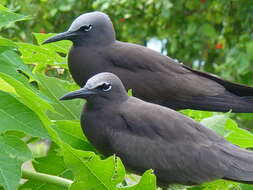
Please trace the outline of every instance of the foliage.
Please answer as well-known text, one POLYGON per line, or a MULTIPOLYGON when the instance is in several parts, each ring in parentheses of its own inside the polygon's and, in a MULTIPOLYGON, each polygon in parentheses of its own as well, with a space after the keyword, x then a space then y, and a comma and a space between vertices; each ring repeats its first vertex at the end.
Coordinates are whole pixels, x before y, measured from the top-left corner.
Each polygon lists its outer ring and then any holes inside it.
MULTIPOLYGON (((135 186, 126 185, 125 178, 125 169, 119 158, 114 155, 103 160, 82 133, 78 122, 83 102, 76 100, 60 102, 59 98, 67 92, 78 88, 71 79, 66 63, 66 54, 71 44, 67 42, 60 42, 41 46, 41 42, 53 34, 34 34, 37 44, 18 42, 11 40, 11 31, 18 31, 22 38, 23 33, 30 30, 21 32, 27 21, 22 22, 18 25, 12 24, 16 21, 27 19, 27 17, 10 11, 0 6, 0 26, 9 33, 0 39, 0 110, 1 114, 0 127, 0 186, 7 190, 24 189, 34 189, 38 190, 49 189, 55 190, 60 188, 47 182, 29 179, 25 182, 21 182, 21 165, 28 160, 32 162, 33 167, 36 171, 69 179, 74 181, 69 189, 73 190, 80 189, 103 189, 156 190, 155 177, 151 170, 145 172, 139 182, 135 186), (36 155, 36 143, 42 141, 49 149, 45 155, 36 155), (47 144, 49 139, 52 145, 47 144)), ((174 19, 172 28, 177 25, 183 17, 175 17, 176 12, 169 12, 173 7, 179 10, 183 1, 170 3, 163 1, 141 1, 137 3, 133 1, 113 1, 97 0, 93 1, 86 1, 87 10, 95 8, 99 8, 115 15, 114 19, 124 18, 124 26, 118 25, 117 30, 121 31, 120 38, 140 42, 145 36, 149 38, 159 35, 163 38, 167 38, 166 34, 168 25, 164 21, 174 19), (151 21, 150 26, 138 24, 132 28, 130 20, 135 18, 139 21, 148 22, 155 13, 165 19, 151 21), (116 7, 120 4, 126 8, 119 12, 116 7), (143 11, 140 13, 136 11, 130 12, 130 7, 143 11), (144 18, 139 18, 138 14, 146 14, 144 18)), ((237 123, 232 119, 230 113, 222 114, 187 110, 182 112, 192 117, 224 136, 229 141, 242 147, 253 148, 253 134, 243 129, 239 128, 237 123)), ((211 45, 215 45, 220 30, 219 25, 223 17, 220 12, 213 18, 209 18, 215 7, 220 11, 222 7, 226 5, 227 1, 217 1, 215 6, 210 2, 204 1, 203 5, 197 5, 196 1, 187 1, 193 3, 183 3, 187 10, 185 14, 190 14, 187 21, 190 25, 188 37, 196 43, 197 37, 192 37, 194 31, 198 30, 197 25, 201 24, 195 14, 196 8, 201 8, 199 13, 210 22, 217 22, 217 27, 213 28, 207 23, 200 28, 207 36, 200 39, 212 38, 211 45), (212 6, 210 13, 202 13, 208 6, 212 6), (196 26, 190 26, 194 22, 196 26)), ((60 24, 64 22, 56 17, 60 17, 59 11, 65 11, 81 5, 82 1, 75 4, 74 1, 46 1, 42 0, 33 5, 40 7, 36 14, 41 15, 43 10, 48 12, 45 19, 32 19, 27 22, 36 31, 38 27, 47 27, 53 31, 55 26, 60 26, 58 30, 63 30, 67 27, 60 24), (53 2, 58 4, 57 8, 48 6, 53 2), (56 22, 48 22, 54 18, 56 22)), ((222 180, 193 187, 178 186, 174 189, 187 189, 196 190, 219 189, 223 190, 236 189, 248 190, 251 186, 222 180)), ((181 41, 173 42, 172 38, 179 39, 179 33, 175 33, 168 42, 174 44, 173 46, 178 48, 172 51, 170 46, 167 51, 180 56, 185 52, 183 59, 192 56, 195 61, 200 54, 188 54, 192 51, 185 50, 179 53, 178 49, 184 48, 181 41)), ((9 6, 15 6, 15 3, 20 3, 20 10, 26 12, 23 4, 27 1, 10 2, 6 0, 9 6)), ((64 15, 70 21, 80 13, 77 11, 69 15, 64 15)), ((251 45, 247 45, 246 55, 251 51, 251 45)), ((230 51, 227 44, 226 49, 222 49, 223 53, 230 51)), ((209 55, 203 57, 208 65, 209 55)), ((236 39, 232 34, 239 34, 231 32, 231 37, 236 39)), ((217 49, 214 49, 215 54, 219 54, 217 49)), ((172 29, 167 34, 172 34, 172 29)), ((184 30, 185 25, 179 31, 184 30)), ((242 26, 249 22, 245 21, 242 26)), ((187 35, 182 37, 183 41, 187 35)), ((218 60, 222 57, 217 56, 218 60)))
POLYGON ((26 161, 32 159, 32 157, 31 153, 24 142, 15 136, 7 135, 2 134, 0 137, 0 148, 1 146, 0 152, 1 156, 0 161, 0 184, 7 190, 12 190, 16 189, 16 183, 20 180, 21 170, 21 164, 26 161))

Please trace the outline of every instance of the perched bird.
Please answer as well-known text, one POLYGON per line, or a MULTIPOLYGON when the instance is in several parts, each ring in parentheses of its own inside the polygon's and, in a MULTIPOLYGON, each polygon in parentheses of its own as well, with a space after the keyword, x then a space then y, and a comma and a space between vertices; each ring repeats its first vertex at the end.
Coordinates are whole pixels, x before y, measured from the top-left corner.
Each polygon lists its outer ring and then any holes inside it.
POLYGON ((253 183, 253 152, 242 149, 228 142, 221 136, 191 119, 171 109, 155 104, 149 103, 133 97, 129 97, 120 79, 115 74, 105 72, 96 75, 89 79, 84 87, 79 90, 68 93, 60 99, 65 100, 79 98, 88 100, 81 115, 81 125, 84 133, 91 143, 103 154, 107 156, 114 154, 119 156, 128 170, 133 171, 139 174, 149 169, 153 169, 157 177, 159 185, 163 186, 174 183, 188 185, 194 185, 222 178, 224 179, 246 183, 253 183))
POLYGON ((125 87, 133 90, 133 95, 143 100, 169 107, 176 110, 181 109, 191 109, 226 112, 232 109, 233 112, 253 112, 253 88, 229 82, 207 73, 194 70, 168 57, 157 52, 142 46, 134 44, 116 41, 114 28, 110 19, 107 15, 101 12, 90 12, 82 15, 75 19, 67 31, 52 37, 45 41, 44 44, 62 40, 71 40, 73 44, 68 56, 68 60, 69 68, 73 78, 78 85, 82 87, 91 76, 101 72, 110 72, 116 74, 122 81, 125 87))

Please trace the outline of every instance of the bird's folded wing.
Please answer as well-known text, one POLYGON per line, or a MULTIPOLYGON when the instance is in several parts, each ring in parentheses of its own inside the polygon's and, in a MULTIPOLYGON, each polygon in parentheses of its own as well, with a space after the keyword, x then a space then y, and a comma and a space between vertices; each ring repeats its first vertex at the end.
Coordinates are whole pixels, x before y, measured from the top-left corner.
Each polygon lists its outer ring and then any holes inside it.
POLYGON ((204 144, 210 142, 216 142, 225 141, 222 137, 211 130, 201 125, 190 118, 187 117, 180 113, 168 108, 154 104, 145 102, 134 97, 130 97, 128 101, 126 102, 126 106, 122 106, 121 112, 121 116, 127 125, 129 131, 137 135, 141 136, 143 135, 151 138, 159 138, 168 142, 169 143, 173 142, 178 143, 187 142, 200 144, 204 144))
MULTIPOLYGON (((175 99, 189 99, 193 96, 207 95, 210 96, 219 94, 224 92, 224 88, 219 84, 211 79, 199 75, 186 68, 181 64, 170 58, 150 49, 137 45, 125 43, 120 43, 115 47, 110 49, 112 56, 110 56, 111 62, 113 65, 114 70, 112 71, 121 77, 123 72, 128 83, 132 82, 131 86, 137 85, 135 80, 138 80, 138 84, 140 84, 144 87, 141 89, 146 89, 151 88, 156 94, 151 93, 153 92, 148 92, 145 94, 150 94, 154 97, 164 99, 174 96, 175 99)), ((140 88, 136 88, 137 91, 140 88)), ((146 96, 143 93, 142 96, 146 96)))
POLYGON ((211 131, 189 119, 173 111, 170 113, 154 105, 154 108, 150 108, 151 103, 147 106, 133 101, 136 106, 130 106, 121 113, 121 117, 125 124, 125 130, 116 132, 113 139, 114 148, 118 154, 124 158, 125 163, 130 163, 130 169, 134 169, 138 168, 139 171, 144 171, 151 168, 154 169, 159 176, 166 181, 169 177, 169 181, 175 181, 180 178, 181 181, 185 181, 185 184, 199 183, 203 181, 216 179, 220 177, 224 174, 225 168, 224 163, 219 159, 218 152, 219 152, 215 144, 217 142, 223 143, 225 140, 211 131))
POLYGON ((190 73, 192 72, 187 69, 182 67, 182 64, 175 60, 171 58, 160 53, 145 47, 138 45, 129 43, 117 42, 118 43, 114 44, 112 48, 111 48, 107 50, 112 52, 108 54, 113 54, 113 56, 111 56, 111 60, 115 66, 132 71, 139 71, 144 70, 154 72, 164 72, 164 69, 169 69, 170 72, 185 74, 186 73, 190 73))
POLYGON ((172 59, 159 53, 145 47, 132 44, 118 42, 115 48, 109 49, 113 51, 113 56, 110 56, 111 62, 113 66, 111 71, 121 77, 127 89, 133 89, 133 94, 141 99, 169 107, 173 109, 196 109, 212 111, 219 111, 226 112, 232 109, 233 112, 253 112, 253 99, 249 97, 253 95, 253 88, 246 86, 233 83, 222 79, 211 74, 194 70, 184 65, 179 63, 172 59))

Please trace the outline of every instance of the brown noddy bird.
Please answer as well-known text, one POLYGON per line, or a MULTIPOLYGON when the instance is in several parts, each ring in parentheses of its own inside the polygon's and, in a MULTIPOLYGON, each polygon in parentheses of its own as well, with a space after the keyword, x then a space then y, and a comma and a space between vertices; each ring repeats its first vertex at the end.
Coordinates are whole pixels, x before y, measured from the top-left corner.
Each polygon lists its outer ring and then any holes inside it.
POLYGON ((115 74, 105 72, 96 75, 89 79, 84 87, 79 90, 68 93, 60 99, 65 100, 79 98, 88 100, 81 115, 81 124, 83 131, 88 139, 100 152, 106 156, 114 154, 118 155, 122 160, 127 169, 139 174, 149 169, 153 169, 157 177, 160 186, 164 186, 174 183, 188 185, 195 185, 218 179, 224 179, 246 183, 253 183, 253 152, 242 149, 232 144, 216 133, 191 119, 171 109, 155 104, 146 102, 134 97, 129 97, 120 79, 115 74))
POLYGON ((233 112, 253 112, 253 88, 229 82, 208 73, 194 70, 176 61, 169 57, 145 47, 139 45, 117 41, 115 37, 115 33, 113 25, 109 17, 105 14, 101 12, 90 12, 82 15, 75 19, 68 30, 50 38, 44 42, 44 44, 62 40, 71 40, 73 44, 68 56, 68 60, 69 68, 73 78, 81 88, 91 76, 101 72, 110 72, 116 74, 122 81, 125 87, 133 90, 133 95, 143 100, 175 109, 190 109, 214 111, 226 112, 232 109, 233 112))

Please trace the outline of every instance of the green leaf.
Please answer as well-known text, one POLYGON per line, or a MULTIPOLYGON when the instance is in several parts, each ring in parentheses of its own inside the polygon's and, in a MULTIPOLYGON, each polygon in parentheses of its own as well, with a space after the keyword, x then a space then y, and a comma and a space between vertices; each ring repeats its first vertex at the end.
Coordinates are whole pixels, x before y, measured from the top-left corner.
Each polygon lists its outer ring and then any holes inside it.
POLYGON ((49 126, 50 124, 50 122, 48 118, 45 114, 46 111, 49 110, 53 112, 55 111, 51 104, 50 104, 36 93, 30 89, 20 82, 16 80, 10 76, 0 72, 0 77, 8 83, 13 87, 14 87, 16 92, 19 96, 19 100, 27 106, 37 114, 45 126, 49 126))
POLYGON ((250 132, 244 129, 239 128, 236 122, 230 119, 225 129, 230 131, 230 132, 226 138, 226 139, 234 144, 235 144, 241 147, 246 148, 253 147, 253 134, 250 132))
POLYGON ((65 63, 66 63, 66 58, 62 57, 56 52, 51 50, 44 47, 26 43, 17 43, 17 44, 19 47, 19 51, 21 52, 23 61, 27 64, 33 64, 38 65, 41 67, 46 68, 48 64, 49 65, 55 65, 67 68, 67 64, 62 64, 65 63))
POLYGON ((133 96, 133 92, 132 89, 129 89, 128 92, 128 96, 133 96))
POLYGON ((130 190, 155 190, 156 188, 156 176, 154 175, 152 170, 149 170, 145 172, 142 176, 138 184, 137 184, 133 186, 119 188, 119 189, 130 190))
POLYGON ((34 159, 33 164, 34 169, 38 172, 46 173, 48 174, 65 177, 69 179, 73 179, 73 175, 63 175, 67 173, 68 173, 69 170, 66 167, 63 159, 58 152, 61 149, 54 143, 53 142, 50 146, 50 148, 47 154, 47 156, 36 158, 34 159), (53 165, 55 167, 50 167, 53 165))
POLYGON ((15 98, 9 94, 5 92, 0 91, 0 113, 1 117, 0 124, 0 131, 1 133, 12 130, 22 131, 33 136, 45 138, 49 138, 48 134, 38 116, 30 109, 23 104, 21 103, 15 98))
POLYGON ((211 25, 209 24, 206 24, 202 25, 200 29, 201 35, 208 37, 214 37, 216 34, 215 28, 211 25))
POLYGON ((247 54, 251 57, 249 58, 253 59, 253 42, 250 42, 246 43, 246 48, 247 54))
POLYGON ((28 79, 22 74, 21 75, 18 71, 20 70, 29 76, 31 80, 33 77, 33 75, 30 69, 29 69, 26 64, 25 66, 19 56, 13 51, 5 51, 0 54, 0 72, 7 74, 26 85, 26 87, 29 87, 28 79))
POLYGON ((116 189, 116 185, 122 181, 124 177, 124 167, 121 161, 114 156, 110 157, 105 160, 102 160, 92 152, 86 152, 78 150, 72 148, 67 144, 64 143, 64 146, 62 146, 62 152, 64 156, 65 164, 66 162, 67 167, 71 169, 75 176, 74 182, 71 186, 70 190, 90 189, 105 190, 111 190, 116 189))
POLYGON ((8 83, 4 80, 0 78, 0 90, 3 91, 9 92, 9 93, 17 95, 16 90, 15 92, 15 88, 14 88, 8 83))
POLYGON ((77 149, 80 149, 88 151, 95 151, 94 147, 90 144, 84 135, 80 125, 80 121, 60 120, 56 121, 55 120, 53 127, 57 132, 62 140, 67 143, 73 147, 77 149))
POLYGON ((22 54, 22 58, 26 64, 34 64, 37 66, 35 67, 37 71, 43 71, 48 67, 46 66, 51 65, 64 68, 64 69, 68 69, 67 62, 66 58, 67 58, 66 54, 67 54, 71 45, 71 42, 67 41, 60 41, 55 43, 43 45, 42 47, 41 43, 54 34, 46 34, 36 33, 34 34, 39 44, 40 45, 36 45, 25 43, 17 43, 19 47, 19 49, 22 54))
POLYGON ((212 117, 206 118, 201 121, 201 125, 202 124, 205 126, 210 128, 226 138, 226 139, 232 143, 244 148, 246 148, 253 147, 253 134, 250 132, 244 129, 239 128, 236 122, 229 118, 229 114, 231 113, 227 113, 225 114, 217 115, 212 117))
POLYGON ((21 177, 21 166, 24 162, 32 159, 32 155, 25 143, 16 137, 12 136, 8 136, 0 135, 0 185, 2 185, 3 186, 5 190, 14 190, 18 187, 19 181, 21 177))
POLYGON ((49 117, 55 120, 79 120, 82 107, 82 105, 81 100, 60 101, 59 98, 70 91, 74 90, 75 89, 79 89, 79 87, 68 82, 63 80, 58 79, 54 77, 50 77, 44 76, 40 74, 37 74, 37 77, 39 84, 40 91, 48 97, 48 101, 54 106, 55 110, 57 110, 57 113, 50 112, 48 115, 49 115, 49 117))
POLYGON ((27 181, 23 184, 20 186, 18 190, 61 190, 67 190, 67 188, 60 187, 61 188, 59 189, 59 187, 60 186, 58 186, 51 184, 43 183, 39 181, 33 180, 29 180, 27 181))
POLYGON ((1 5, 0 6, 0 28, 9 24, 13 23, 17 21, 20 21, 29 19, 29 17, 19 14, 14 13, 10 11, 1 5))
POLYGON ((252 190, 252 185, 250 184, 240 184, 240 190, 252 190))
POLYGON ((17 48, 17 45, 12 41, 8 39, 1 37, 0 38, 0 54, 5 51, 15 49, 13 48, 17 48))
MULTIPOLYGON (((63 159, 58 153, 59 148, 56 144, 52 143, 52 144, 49 151, 47 156, 43 157, 37 158, 33 161, 33 165, 34 169, 38 172, 49 174, 62 177, 64 178, 73 179, 73 175, 66 167, 63 159)), ((28 189, 35 190, 59 190, 59 186, 54 185, 29 179, 29 180, 18 189, 22 190, 26 190, 28 189)), ((66 188, 61 187, 62 190, 65 190, 66 188)))
POLYGON ((187 190, 240 190, 239 185, 238 183, 230 181, 222 180, 218 180, 208 183, 203 184, 198 186, 187 188, 187 190))
POLYGON ((184 110, 180 111, 182 114, 187 115, 187 116, 192 118, 197 121, 200 121, 205 118, 213 116, 213 113, 212 112, 204 111, 193 110, 187 109, 188 110, 184 110))
MULTIPOLYGON (((46 44, 41 47, 43 47, 49 50, 54 52, 58 52, 66 54, 68 53, 70 48, 72 44, 72 42, 65 40, 61 40, 63 41, 53 42, 55 43, 46 44)), ((57 34, 55 33, 50 33, 46 34, 38 33, 34 33, 34 35, 39 45, 43 45, 41 44, 50 37, 54 36, 55 35, 57 34)))
POLYGON ((232 189, 236 190, 240 190, 239 185, 238 183, 230 181, 222 180, 218 180, 208 183, 202 185, 203 189, 204 190, 214 189, 217 190, 232 190, 232 189))
MULTIPOLYGON (((63 142, 58 138, 56 134, 55 134, 53 139, 55 139, 57 143, 61 148, 61 153, 64 157, 65 165, 73 172, 74 176, 74 181, 69 190, 91 189, 102 190, 114 190, 118 189, 117 185, 123 181, 125 174, 125 170, 123 165, 120 159, 116 156, 112 156, 102 161, 97 155, 92 152, 78 150, 73 148, 68 144, 63 142)), ((155 190, 155 176, 149 171, 145 173, 143 178, 140 182, 139 186, 138 186, 130 188, 146 189, 142 187, 149 187, 150 190, 155 190)))
POLYGON ((229 131, 225 129, 226 124, 229 118, 229 114, 231 113, 226 113, 226 114, 211 116, 213 117, 206 118, 202 120, 201 121, 200 123, 209 128, 213 130, 223 136, 227 136, 229 133, 229 131))

